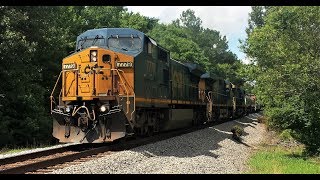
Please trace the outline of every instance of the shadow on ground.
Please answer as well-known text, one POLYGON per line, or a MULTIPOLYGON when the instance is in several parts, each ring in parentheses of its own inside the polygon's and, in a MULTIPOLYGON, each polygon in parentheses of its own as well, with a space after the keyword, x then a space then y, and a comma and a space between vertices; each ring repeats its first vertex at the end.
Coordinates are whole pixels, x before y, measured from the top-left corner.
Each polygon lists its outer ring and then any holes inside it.
MULTIPOLYGON (((258 123, 257 118, 263 114, 261 113, 254 113, 245 117, 224 123, 218 125, 214 125, 208 128, 197 131, 180 136, 168 139, 163 141, 157 142, 155 144, 139 147, 131 150, 133 151, 141 153, 148 157, 159 156, 189 157, 202 156, 210 156, 215 158, 220 157, 213 152, 222 147, 220 144, 221 141, 228 139, 238 144, 241 144, 247 147, 251 147, 246 143, 237 141, 232 138, 231 128, 235 125, 237 125, 243 128, 250 127, 255 128, 258 123), (148 148, 148 151, 144 150, 148 148), (170 141, 170 143, 167 142, 170 141)), ((243 137, 249 135, 246 131, 242 136, 243 137)))

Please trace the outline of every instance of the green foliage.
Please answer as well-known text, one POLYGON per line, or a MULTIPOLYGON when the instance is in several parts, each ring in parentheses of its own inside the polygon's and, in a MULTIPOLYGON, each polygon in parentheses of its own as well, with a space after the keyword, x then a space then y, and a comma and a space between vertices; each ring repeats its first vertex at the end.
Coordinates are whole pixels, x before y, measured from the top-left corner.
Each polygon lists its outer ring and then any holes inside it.
POLYGON ((243 128, 237 125, 236 125, 232 127, 231 132, 233 133, 232 138, 238 141, 242 140, 240 138, 244 132, 243 128))
POLYGON ((245 77, 240 73, 241 68, 246 65, 242 64, 240 61, 236 61, 232 63, 220 63, 216 64, 216 68, 215 72, 218 76, 228 80, 234 84, 239 86, 243 85, 245 81, 245 77))
POLYGON ((85 30, 96 28, 109 27, 107 28, 120 27, 121 23, 120 20, 123 16, 124 11, 125 9, 121 6, 85 6, 81 14, 82 22, 81 22, 84 26, 85 30))
POLYGON ((188 38, 188 35, 184 29, 171 24, 169 25, 159 24, 149 33, 149 37, 150 36, 156 40, 162 46, 171 51, 171 58, 182 61, 183 62, 193 62, 201 64, 205 66, 208 62, 208 60, 205 56, 199 45, 195 43, 195 42, 188 38))
POLYGON ((180 21, 183 27, 185 27, 190 30, 194 33, 197 33, 201 31, 202 29, 202 20, 198 17, 196 17, 193 10, 189 9, 187 10, 182 12, 182 14, 180 16, 180 21))
POLYGON ((290 129, 286 129, 282 131, 280 135, 279 134, 280 139, 285 140, 291 140, 293 138, 291 134, 292 134, 292 130, 290 129))
POLYGON ((257 152, 250 158, 249 163, 250 170, 246 173, 255 174, 320 174, 320 161, 313 158, 306 159, 302 154, 301 148, 288 149, 278 148, 266 148, 257 152))
POLYGON ((136 29, 142 32, 147 33, 151 30, 157 25, 159 20, 154 18, 151 18, 143 16, 138 13, 128 12, 124 12, 121 19, 120 20, 120 27, 131 28, 136 29))
POLYGON ((255 28, 264 26, 265 23, 264 18, 266 15, 267 7, 263 6, 252 6, 252 10, 249 14, 248 28, 246 30, 247 35, 250 35, 255 28))
MULTIPOLYGON (((2 81, 0 85, 0 94, 4 94, 4 98, 2 100, 0 110, 0 145, 12 143, 20 144, 23 143, 32 143, 36 139, 48 139, 47 132, 45 136, 41 136, 38 132, 49 130, 50 124, 48 127, 48 117, 45 112, 45 89, 39 84, 44 76, 38 71, 41 71, 41 65, 35 55, 40 43, 37 39, 37 29, 32 34, 30 29, 34 24, 28 23, 30 19, 30 14, 35 13, 36 8, 31 8, 27 9, 26 7, 2 7, 1 10, 2 11, 0 19, 2 39, 0 45, 1 52, 6 52, 1 55, 0 68, 0 77, 2 81)), ((39 25, 43 22, 40 21, 38 25, 39 25)))
POLYGON ((21 149, 17 148, 19 149, 13 149, 3 148, 0 150, 0 154, 9 154, 16 153, 28 150, 30 150, 30 148, 19 148, 21 149))
POLYGON ((182 12, 179 19, 172 21, 172 23, 167 25, 161 24, 157 25, 147 34, 156 40, 161 45, 171 51, 171 57, 182 62, 192 62, 200 64, 208 71, 220 77, 225 78, 238 83, 243 84, 243 79, 238 77, 238 70, 241 65, 235 54, 234 54, 228 50, 228 43, 225 36, 222 37, 218 31, 202 27, 202 22, 200 18, 195 16, 194 11, 189 9, 182 12))
POLYGON ((267 13, 263 18, 264 22, 260 27, 258 26, 253 29, 247 40, 245 49, 249 56, 253 59, 255 70, 256 82, 255 91, 264 105, 265 113, 270 119, 270 125, 279 129, 291 129, 295 133, 298 140, 305 144, 308 152, 313 154, 320 153, 320 142, 318 137, 320 136, 320 122, 319 118, 320 112, 319 101, 320 90, 320 81, 319 77, 320 63, 320 54, 319 50, 320 40, 320 7, 269 7, 267 13))

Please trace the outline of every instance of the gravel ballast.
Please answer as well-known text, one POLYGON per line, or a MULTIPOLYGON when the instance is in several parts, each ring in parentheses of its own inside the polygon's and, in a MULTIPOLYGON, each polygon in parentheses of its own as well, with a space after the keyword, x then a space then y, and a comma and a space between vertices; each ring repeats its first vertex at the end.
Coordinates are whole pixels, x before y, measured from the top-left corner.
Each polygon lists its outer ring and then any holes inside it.
POLYGON ((194 132, 175 137, 165 140, 131 149, 126 151, 117 152, 110 155, 67 167, 62 169, 56 170, 50 173, 69 174, 142 174, 212 174, 241 173, 246 170, 246 163, 250 155, 257 145, 264 139, 265 131, 264 125, 257 122, 257 118, 261 114, 255 113, 246 117, 207 128, 194 132), (234 125, 238 125, 244 129, 241 143, 232 139, 231 129, 234 125))

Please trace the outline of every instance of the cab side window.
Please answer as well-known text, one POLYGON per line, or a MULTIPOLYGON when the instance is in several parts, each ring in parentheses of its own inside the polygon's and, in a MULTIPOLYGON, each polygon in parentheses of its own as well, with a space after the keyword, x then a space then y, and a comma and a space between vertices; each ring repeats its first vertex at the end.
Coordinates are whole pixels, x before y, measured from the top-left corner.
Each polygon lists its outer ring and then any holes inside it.
POLYGON ((147 46, 147 50, 148 54, 151 54, 152 52, 152 43, 150 42, 148 42, 147 46))
POLYGON ((158 47, 153 44, 152 45, 152 53, 151 51, 152 57, 153 59, 157 59, 158 57, 158 47))
POLYGON ((166 62, 167 62, 167 52, 160 48, 159 49, 159 60, 166 62))

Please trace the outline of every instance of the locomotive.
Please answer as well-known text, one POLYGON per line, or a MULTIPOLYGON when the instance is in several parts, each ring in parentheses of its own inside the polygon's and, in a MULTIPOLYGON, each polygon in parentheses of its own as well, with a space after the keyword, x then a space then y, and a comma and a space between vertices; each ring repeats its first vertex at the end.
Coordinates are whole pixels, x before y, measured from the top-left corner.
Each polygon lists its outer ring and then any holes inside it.
POLYGON ((245 92, 234 84, 207 72, 199 64, 189 63, 182 63, 170 58, 170 52, 144 33, 130 28, 102 28, 85 31, 77 37, 75 52, 64 58, 62 62, 62 69, 50 97, 51 101, 51 113, 53 117, 53 136, 63 143, 73 142, 88 143, 96 143, 109 142, 132 135, 151 135, 158 132, 176 129, 226 119, 230 119, 242 116, 252 110, 251 105, 247 104, 245 92), (61 88, 56 88, 61 80, 61 88))

